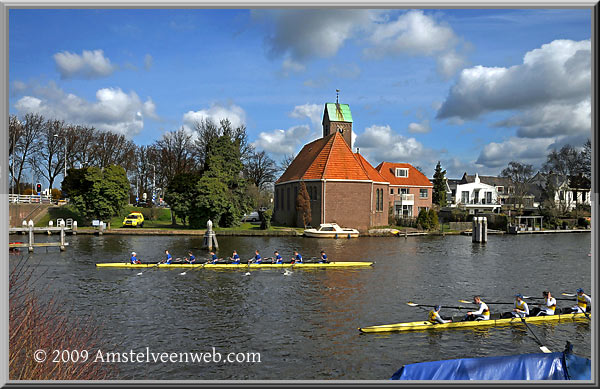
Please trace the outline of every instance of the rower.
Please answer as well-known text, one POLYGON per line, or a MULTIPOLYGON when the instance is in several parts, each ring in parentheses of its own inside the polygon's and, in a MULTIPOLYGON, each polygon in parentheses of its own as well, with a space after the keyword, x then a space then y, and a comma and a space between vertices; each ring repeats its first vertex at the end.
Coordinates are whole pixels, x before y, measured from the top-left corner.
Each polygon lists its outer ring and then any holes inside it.
POLYGON ((130 257, 131 264, 140 264, 141 262, 137 257, 136 251, 131 253, 131 259, 130 257))
POLYGON ((207 263, 212 264, 216 264, 219 260, 217 256, 214 252, 215 251, 210 251, 211 258, 207 261, 207 263))
POLYGON ((276 264, 282 264, 283 262, 282 256, 281 256, 277 250, 275 251, 274 252, 274 259, 276 264))
POLYGON ((291 259, 291 263, 294 264, 302 264, 303 262, 302 256, 297 252, 299 251, 294 251, 294 257, 291 259))
POLYGON ((193 264, 196 260, 196 258, 191 251, 189 252, 188 253, 189 257, 189 261, 188 258, 185 258, 185 261, 191 264, 193 264))
POLYGON ((168 250, 165 250, 166 257, 164 261, 161 263, 172 264, 173 259, 171 255, 168 250))
POLYGON ((544 302, 539 304, 541 307, 534 307, 531 311, 530 316, 547 316, 554 315, 557 303, 555 298, 551 294, 549 291, 543 291, 544 302))
POLYGON ((255 254, 254 258, 250 259, 249 262, 249 263, 253 263, 260 264, 262 263, 262 258, 259 253, 259 250, 255 250, 255 254))
POLYGON ((321 250, 321 255, 320 259, 318 263, 329 263, 328 258, 327 260, 327 256, 324 251, 325 250, 321 250))
POLYGON ((438 324, 443 324, 452 322, 452 320, 444 320, 441 316, 439 312, 441 309, 441 305, 436 305, 433 310, 431 310, 428 314, 428 318, 431 323, 438 324))
POLYGON ((234 250, 232 254, 231 261, 232 264, 240 264, 240 259, 239 255, 238 255, 236 250, 234 250))
POLYGON ((490 320, 490 312, 488 307, 486 303, 481 300, 480 296, 474 296, 473 303, 478 305, 479 309, 476 311, 467 312, 466 317, 465 315, 465 320, 490 320))
POLYGON ((514 308, 511 313, 513 317, 517 317, 522 318, 529 316, 529 310, 528 305, 523 299, 523 295, 521 294, 517 294, 516 293, 515 298, 514 308))
POLYGON ((589 304, 591 307, 591 298, 585 294, 583 289, 578 287, 577 292, 577 305, 576 305, 571 308, 573 314, 574 313, 584 313, 588 311, 589 311, 588 306, 589 304))

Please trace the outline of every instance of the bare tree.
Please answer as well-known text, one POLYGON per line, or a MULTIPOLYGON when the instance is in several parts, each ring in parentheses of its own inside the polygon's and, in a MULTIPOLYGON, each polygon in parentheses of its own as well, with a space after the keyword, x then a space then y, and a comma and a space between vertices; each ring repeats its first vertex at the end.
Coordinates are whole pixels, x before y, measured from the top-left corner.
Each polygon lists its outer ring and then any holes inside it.
POLYGON ((22 126, 17 116, 11 114, 9 117, 9 171, 12 183, 12 187, 15 188, 16 184, 15 171, 14 173, 15 165, 15 152, 18 144, 23 134, 22 126))
POLYGON ((104 168, 111 165, 119 165, 123 167, 127 173, 134 171, 135 163, 134 152, 135 154, 135 146, 132 141, 128 140, 124 135, 106 131, 96 131, 93 144, 92 151, 94 155, 95 165, 101 168, 104 168))
POLYGON ((251 154, 244 165, 244 177, 254 184, 260 189, 266 189, 268 184, 274 182, 276 178, 276 174, 278 170, 274 160, 267 155, 265 151, 259 151, 251 154))
POLYGON ((196 138, 195 142, 197 153, 198 166, 204 166, 206 161, 208 146, 211 141, 223 135, 227 135, 238 144, 241 155, 242 164, 246 162, 248 158, 252 155, 254 148, 248 141, 245 125, 234 128, 231 126, 231 122, 227 119, 221 120, 218 125, 213 121, 209 119, 204 119, 195 123, 194 130, 196 133, 196 138))
POLYGON ((20 184, 24 170, 31 161, 31 157, 37 152, 39 147, 38 142, 38 138, 44 124, 44 119, 41 115, 29 113, 24 116, 24 117, 20 124, 21 135, 17 137, 15 133, 15 144, 13 147, 13 164, 16 176, 16 186, 20 194, 20 184))
POLYGON ((155 155, 153 156, 157 159, 156 170, 156 174, 160 177, 159 181, 163 188, 167 185, 171 178, 178 174, 195 171, 197 167, 197 162, 196 151, 194 146, 193 135, 187 131, 183 127, 177 130, 165 133, 161 138, 154 143, 155 155))
POLYGON ((280 162, 279 167, 279 171, 283 173, 291 164, 295 158, 295 155, 293 154, 289 155, 285 155, 282 161, 280 162))
POLYGON ((583 164, 583 174, 587 179, 591 179, 591 142, 589 138, 588 138, 586 142, 584 144, 583 149, 581 152, 581 157, 583 164))
POLYGON ((518 202, 514 205, 519 205, 521 209, 524 203, 523 199, 527 192, 527 185, 533 176, 533 166, 529 164, 522 164, 516 161, 510 161, 508 167, 503 169, 499 176, 507 178, 513 183, 515 190, 515 196, 518 202))
POLYGON ((61 173, 64 165, 64 125, 64 121, 54 120, 51 119, 46 121, 42 127, 39 136, 39 151, 31 156, 31 164, 41 176, 47 180, 49 184, 49 189, 53 188, 55 178, 61 173))

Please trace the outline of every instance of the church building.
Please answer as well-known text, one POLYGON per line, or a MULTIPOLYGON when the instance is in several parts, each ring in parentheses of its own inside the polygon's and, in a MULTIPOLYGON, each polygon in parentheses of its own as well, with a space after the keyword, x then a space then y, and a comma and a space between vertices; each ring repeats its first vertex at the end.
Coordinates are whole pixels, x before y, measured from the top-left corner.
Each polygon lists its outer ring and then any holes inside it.
POLYGON ((337 103, 325 103, 323 118, 323 137, 305 145, 286 170, 275 183, 274 192, 274 209, 273 220, 276 224, 303 227, 301 216, 296 211, 296 203, 301 181, 305 184, 310 198, 311 216, 311 225, 317 227, 323 223, 336 223, 343 227, 354 228, 364 231, 372 227, 388 225, 388 217, 390 213, 390 206, 394 208, 394 203, 390 198, 390 182, 361 155, 351 150, 353 120, 349 105, 337 103))

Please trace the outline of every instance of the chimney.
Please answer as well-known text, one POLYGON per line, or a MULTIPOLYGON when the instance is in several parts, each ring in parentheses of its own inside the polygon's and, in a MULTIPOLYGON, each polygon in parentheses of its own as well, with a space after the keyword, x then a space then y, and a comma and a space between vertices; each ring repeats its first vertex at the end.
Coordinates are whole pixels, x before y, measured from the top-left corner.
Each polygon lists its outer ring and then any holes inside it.
POLYGON ((359 154, 360 152, 360 150, 357 146, 356 151, 356 153, 359 154))

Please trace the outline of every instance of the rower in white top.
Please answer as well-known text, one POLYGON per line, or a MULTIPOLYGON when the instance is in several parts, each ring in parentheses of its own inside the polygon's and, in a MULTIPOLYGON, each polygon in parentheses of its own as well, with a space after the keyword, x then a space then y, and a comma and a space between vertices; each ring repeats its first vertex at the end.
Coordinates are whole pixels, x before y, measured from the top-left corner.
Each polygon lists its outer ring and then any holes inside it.
POLYGON ((556 307, 557 305, 556 300, 549 291, 543 291, 544 301, 538 305, 540 307, 534 307, 531 311, 531 316, 550 316, 555 314, 556 307))
POLYGON ((571 309, 573 313, 584 313, 588 311, 589 311, 588 306, 591 306, 591 298, 587 295, 585 294, 583 289, 579 288, 578 290, 577 288, 577 305, 573 306, 571 309))

